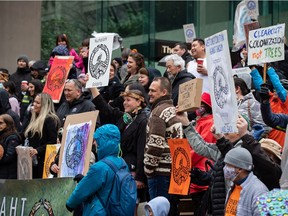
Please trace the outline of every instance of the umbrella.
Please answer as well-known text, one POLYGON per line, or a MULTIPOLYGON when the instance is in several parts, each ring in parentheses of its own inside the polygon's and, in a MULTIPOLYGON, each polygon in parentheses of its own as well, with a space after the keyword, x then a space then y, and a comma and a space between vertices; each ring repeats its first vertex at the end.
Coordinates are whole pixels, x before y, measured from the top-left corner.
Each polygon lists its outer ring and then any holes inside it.
POLYGON ((262 195, 257 198, 257 202, 258 208, 261 214, 261 216, 264 215, 286 216, 288 215, 288 190, 284 189, 273 189, 273 190, 266 193, 262 195))

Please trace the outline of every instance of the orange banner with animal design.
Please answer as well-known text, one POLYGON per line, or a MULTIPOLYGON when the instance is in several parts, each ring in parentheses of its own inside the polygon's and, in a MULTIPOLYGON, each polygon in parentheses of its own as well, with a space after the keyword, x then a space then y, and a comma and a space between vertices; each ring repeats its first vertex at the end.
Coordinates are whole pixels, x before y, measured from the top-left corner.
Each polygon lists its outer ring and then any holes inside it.
POLYGON ((187 195, 189 190, 190 182, 190 171, 192 166, 191 161, 191 156, 190 152, 191 150, 188 142, 187 139, 169 139, 168 142, 170 148, 172 164, 171 171, 170 185, 169 190, 169 194, 187 195))
POLYGON ((73 62, 74 58, 73 56, 55 56, 53 62, 53 63, 46 78, 46 82, 43 91, 44 92, 51 95, 52 99, 54 103, 59 103, 64 87, 66 79, 67 79, 71 66, 73 62))

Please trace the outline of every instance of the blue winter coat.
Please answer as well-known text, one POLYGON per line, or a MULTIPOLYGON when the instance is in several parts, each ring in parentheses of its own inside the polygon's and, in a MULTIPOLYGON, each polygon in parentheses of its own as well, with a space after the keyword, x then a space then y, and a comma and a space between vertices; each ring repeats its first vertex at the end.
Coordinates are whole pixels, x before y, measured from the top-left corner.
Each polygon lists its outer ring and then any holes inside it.
POLYGON ((97 153, 99 161, 91 166, 87 174, 79 183, 68 200, 66 204, 69 208, 75 209, 80 203, 84 202, 83 216, 105 216, 107 215, 104 208, 99 200, 98 196, 100 196, 104 204, 107 204, 108 195, 111 189, 114 177, 114 173, 108 165, 101 161, 101 159, 106 158, 113 162, 119 169, 122 164, 123 159, 117 156, 119 155, 120 134, 119 129, 114 125, 110 124, 106 124, 96 130, 94 137, 97 143, 97 153))

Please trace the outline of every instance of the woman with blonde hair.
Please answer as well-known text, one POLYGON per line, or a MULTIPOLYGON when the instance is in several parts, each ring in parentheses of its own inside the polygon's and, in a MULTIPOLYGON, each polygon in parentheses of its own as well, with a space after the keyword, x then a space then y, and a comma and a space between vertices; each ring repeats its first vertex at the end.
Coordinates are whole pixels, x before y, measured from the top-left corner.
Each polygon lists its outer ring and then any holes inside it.
POLYGON ((32 109, 32 116, 29 125, 28 125, 24 135, 26 136, 25 144, 31 146, 30 155, 33 160, 33 178, 42 178, 44 163, 46 148, 46 144, 57 144, 57 136, 58 128, 60 124, 59 118, 57 116, 55 112, 54 105, 50 95, 45 93, 41 93, 36 96, 33 103, 32 109))

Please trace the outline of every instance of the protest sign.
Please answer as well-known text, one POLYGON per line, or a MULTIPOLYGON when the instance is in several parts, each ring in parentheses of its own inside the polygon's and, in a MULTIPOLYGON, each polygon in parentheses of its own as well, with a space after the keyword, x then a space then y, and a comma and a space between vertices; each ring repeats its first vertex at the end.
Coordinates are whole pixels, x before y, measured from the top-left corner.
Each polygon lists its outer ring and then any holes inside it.
POLYGON ((183 27, 185 38, 186 43, 192 43, 193 39, 196 38, 196 34, 195 30, 194 25, 192 22, 191 24, 187 24, 183 25, 183 27))
POLYGON ((97 87, 107 86, 109 81, 110 65, 112 53, 112 50, 114 34, 112 33, 97 33, 94 38, 90 38, 89 51, 88 68, 88 72, 90 76, 88 81, 86 84, 86 88, 97 87))
POLYGON ((53 161, 54 163, 55 156, 56 156, 59 149, 61 145, 59 144, 56 144, 52 145, 46 145, 46 150, 44 163, 43 174, 43 179, 52 177, 50 171, 50 166, 53 161))
MULTIPOLYGON (((249 40, 249 31, 257 29, 261 28, 260 27, 260 23, 257 21, 253 22, 247 23, 244 24, 244 28, 246 40, 246 44, 248 44, 249 40)), ((246 47, 247 49, 247 46, 246 47)))
POLYGON ((31 179, 32 179, 32 159, 30 155, 30 150, 32 147, 17 146, 16 149, 18 161, 17 159, 17 178, 22 180, 31 179))
POLYGON ((52 96, 51 97, 54 103, 59 103, 64 87, 65 83, 66 78, 67 79, 71 66, 73 62, 74 58, 73 56, 55 56, 50 70, 47 76, 45 85, 43 91, 43 92, 48 94, 52 96))
POLYGON ((244 24, 247 23, 251 22, 251 20, 257 20, 259 14, 258 5, 258 0, 242 0, 237 6, 235 13, 234 24, 234 25, 233 46, 232 51, 238 51, 245 43, 246 38, 245 37, 244 24))
POLYGON ((208 72, 209 80, 211 85, 211 89, 210 93, 212 101, 213 116, 216 130, 216 133, 231 133, 238 132, 236 124, 238 117, 238 110, 234 82, 232 74, 232 70, 229 47, 228 44, 227 32, 226 30, 205 38, 206 52, 208 72))
POLYGON ((93 139, 93 134, 95 129, 96 121, 98 115, 98 111, 91 111, 72 115, 68 115, 64 126, 63 136, 61 144, 59 164, 59 170, 58 177, 73 177, 78 174, 84 175, 88 172, 92 145, 93 139))
POLYGON ((248 57, 248 65, 253 65, 271 62, 279 61, 284 60, 285 55, 284 50, 284 40, 285 28, 285 24, 278 24, 280 25, 271 26, 266 28, 262 28, 250 31, 249 30, 249 35, 248 50, 249 48, 248 57))
POLYGON ((76 185, 75 181, 71 178, 54 178, 52 179, 21 180, 0 180, 0 215, 28 216, 37 216, 41 215, 58 216, 63 215, 68 216, 73 214, 68 211, 65 207, 66 202, 70 195, 73 191, 76 185))
POLYGON ((238 68, 232 69, 233 76, 235 76, 235 75, 239 78, 243 79, 247 85, 250 90, 251 88, 252 82, 252 78, 250 74, 251 73, 251 69, 248 67, 241 67, 243 68, 238 68))
POLYGON ((180 84, 179 89, 178 108, 178 112, 194 111, 198 108, 200 107, 201 103, 202 88, 203 84, 203 80, 201 78, 198 78, 191 80, 184 83, 180 84))
POLYGON ((170 180, 169 193, 172 194, 187 195, 188 193, 189 188, 190 184, 190 171, 192 166, 191 161, 191 155, 190 153, 191 149, 187 140, 188 139, 168 139, 168 142, 171 154, 172 161, 171 170, 171 176, 170 180))

